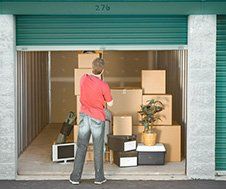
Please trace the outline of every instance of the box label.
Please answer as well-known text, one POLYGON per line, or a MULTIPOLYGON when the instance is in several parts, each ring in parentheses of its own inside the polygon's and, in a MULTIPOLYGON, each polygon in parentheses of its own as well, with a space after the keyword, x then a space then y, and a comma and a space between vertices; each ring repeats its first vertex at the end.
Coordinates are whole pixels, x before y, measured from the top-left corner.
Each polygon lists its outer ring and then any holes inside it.
POLYGON ((131 141, 127 142, 124 142, 124 151, 127 151, 136 150, 136 141, 131 141))
POLYGON ((137 166, 137 157, 122 157, 124 158, 120 158, 120 167, 136 166, 137 166))

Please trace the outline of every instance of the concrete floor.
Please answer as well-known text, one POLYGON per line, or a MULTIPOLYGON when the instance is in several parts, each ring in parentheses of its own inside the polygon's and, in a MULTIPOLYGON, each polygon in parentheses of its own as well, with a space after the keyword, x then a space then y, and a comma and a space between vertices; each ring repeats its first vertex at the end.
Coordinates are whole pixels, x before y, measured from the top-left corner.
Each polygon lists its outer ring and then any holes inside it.
MULTIPOLYGON (((73 166, 73 161, 66 164, 62 163, 53 163, 51 160, 51 146, 58 134, 62 124, 51 124, 44 128, 44 129, 31 144, 23 153, 19 158, 18 173, 19 177, 24 179, 35 178, 35 176, 39 176, 40 179, 46 179, 50 178, 55 179, 63 179, 67 178, 72 170, 73 166)), ((175 178, 175 175, 177 179, 183 179, 185 176, 185 161, 173 163, 175 162, 166 163, 164 166, 142 166, 127 168, 120 168, 113 164, 105 163, 105 174, 108 179, 138 179, 158 179, 160 175, 162 179, 167 178, 165 179, 175 178)), ((90 179, 94 177, 94 172, 93 161, 85 164, 83 175, 83 179, 90 179)), ((72 136, 69 137, 72 139, 72 136)))
POLYGON ((51 188, 58 189, 66 188, 69 189, 77 189, 75 188, 84 189, 95 189, 99 188, 110 189, 114 188, 121 189, 138 189, 136 188, 148 189, 152 188, 157 189, 192 189, 190 188, 197 189, 225 189, 226 181, 203 181, 199 180, 179 181, 108 181, 102 185, 98 186, 93 184, 93 180, 86 180, 82 182, 79 186, 71 185, 68 181, 64 181, 60 180, 61 181, 0 181, 0 189, 34 189, 53 189, 51 188))

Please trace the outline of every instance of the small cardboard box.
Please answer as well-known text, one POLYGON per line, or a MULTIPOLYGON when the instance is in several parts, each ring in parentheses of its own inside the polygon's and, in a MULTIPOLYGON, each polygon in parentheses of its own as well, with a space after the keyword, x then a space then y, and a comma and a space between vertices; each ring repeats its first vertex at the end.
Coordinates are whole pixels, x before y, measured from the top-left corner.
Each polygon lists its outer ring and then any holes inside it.
POLYGON ((143 93, 146 94, 165 94, 166 92, 166 71, 164 70, 142 70, 142 85, 143 93))
POLYGON ((132 135, 132 117, 130 116, 113 116, 113 135, 132 135))
POLYGON ((132 151, 128 152, 113 152, 113 159, 114 163, 120 167, 132 167, 137 166, 137 154, 139 154, 135 151, 132 151))
MULTIPOLYGON (((165 147, 167 152, 166 155, 166 161, 169 162, 177 162, 181 161, 182 154, 181 151, 181 126, 179 125, 173 125, 171 126, 155 126, 154 125, 153 130, 157 132, 157 142, 162 143, 163 143, 165 147)), ((137 125, 139 126, 133 126, 133 134, 137 135, 137 141, 142 143, 143 142, 142 137, 142 132, 144 131, 144 127, 141 125, 137 125)))
POLYGON ((114 103, 112 107, 108 107, 108 109, 112 112, 113 116, 123 116, 127 115, 128 116, 132 116, 132 123, 135 124, 139 124, 139 118, 138 111, 140 110, 140 106, 142 103, 142 90, 140 89, 112 89, 111 91, 114 102, 114 103))
POLYGON ((165 156, 166 150, 163 144, 159 143, 153 146, 145 146, 144 144, 140 143, 139 143, 137 147, 138 155, 138 164, 141 165, 164 165, 165 163, 165 156))
POLYGON ((157 120, 154 124, 155 125, 172 125, 172 95, 143 95, 143 104, 146 104, 148 100, 155 99, 153 100, 157 100, 163 103, 164 107, 164 110, 158 113, 158 116, 159 114, 161 120, 157 120))
POLYGON ((90 54, 86 53, 88 54, 78 54, 78 67, 81 68, 92 68, 92 63, 95 59, 100 57, 100 54, 96 53, 88 53, 90 54))
POLYGON ((109 149, 113 150, 114 151, 129 151, 136 150, 137 144, 136 140, 136 136, 134 135, 130 136, 132 135, 124 136, 126 135, 121 136, 123 135, 108 135, 108 143, 109 149))
POLYGON ((76 95, 80 95, 80 81, 81 77, 85 74, 90 74, 92 73, 92 69, 74 69, 74 94, 76 95))

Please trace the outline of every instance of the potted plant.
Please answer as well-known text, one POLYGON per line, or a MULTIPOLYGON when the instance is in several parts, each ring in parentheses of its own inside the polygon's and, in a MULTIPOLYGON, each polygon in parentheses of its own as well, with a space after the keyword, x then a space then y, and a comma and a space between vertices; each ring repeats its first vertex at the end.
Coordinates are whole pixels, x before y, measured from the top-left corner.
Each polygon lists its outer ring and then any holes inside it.
POLYGON ((157 120, 161 120, 160 116, 158 113, 162 111, 164 108, 164 106, 161 101, 155 100, 156 99, 151 99, 150 101, 149 99, 145 105, 141 105, 141 110, 137 112, 141 115, 141 119, 140 123, 144 126, 144 130, 142 134, 143 143, 146 145, 151 146, 152 146, 156 144, 157 134, 158 133, 154 132, 152 128, 154 124, 157 120))

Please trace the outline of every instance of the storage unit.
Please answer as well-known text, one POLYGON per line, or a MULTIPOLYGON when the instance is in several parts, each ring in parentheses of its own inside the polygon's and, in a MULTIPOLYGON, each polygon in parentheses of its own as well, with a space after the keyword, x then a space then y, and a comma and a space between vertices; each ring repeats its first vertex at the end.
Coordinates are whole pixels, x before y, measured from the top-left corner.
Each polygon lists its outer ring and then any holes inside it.
POLYGON ((138 165, 164 165, 165 163, 165 156, 166 150, 163 144, 159 143, 153 146, 146 146, 140 143, 139 143, 137 147, 138 155, 138 165))
POLYGON ((139 122, 139 117, 137 111, 139 110, 140 106, 142 103, 142 90, 140 89, 112 89, 111 92, 112 92, 112 96, 114 100, 114 104, 112 107, 108 107, 111 112, 112 112, 113 116, 132 116, 132 124, 138 124, 139 122))
POLYGON ((142 70, 142 87, 144 94, 165 94, 166 92, 166 71, 164 70, 142 70))
POLYGON ((132 117, 130 116, 113 116, 113 135, 132 135, 132 117))
MULTIPOLYGON (((157 131, 157 142, 162 143, 163 143, 165 147, 167 152, 166 155, 166 162, 177 162, 181 161, 182 157, 181 148, 181 126, 179 125, 174 125, 170 126, 154 126, 153 128, 156 133, 157 131)), ((142 142, 142 133, 144 129, 145 128, 141 125, 137 126, 133 126, 133 134, 137 135, 137 140, 138 142, 142 142)))
MULTIPOLYGON (((102 45, 142 45, 171 45, 186 44, 187 40, 186 33, 187 35, 187 16, 162 16, 138 15, 112 15, 99 14, 95 15, 79 15, 67 16, 63 15, 41 16, 17 16, 17 45, 32 45, 49 46, 61 46, 60 48, 67 46, 77 47, 78 46, 82 47, 94 45, 100 45, 96 48, 102 48, 102 45), (93 27, 93 22, 96 25, 93 27)), ((133 113, 133 123, 138 125, 137 111, 142 103, 142 91, 138 93, 141 97, 128 100, 128 104, 129 114, 133 113), (137 104, 136 108, 130 107, 129 106, 137 104), (139 103, 134 101, 139 100, 139 103)), ((75 94, 79 95, 78 80, 80 79, 76 79, 75 94)), ((126 97, 122 102, 126 102, 125 100, 130 99, 126 97)), ((119 116, 128 114, 123 112, 119 116)), ((118 103, 115 100, 115 105, 118 103)), ((118 109, 122 110, 124 109, 120 108, 118 109)))
POLYGON ((158 100, 163 103, 164 107, 164 110, 158 113, 158 116, 159 114, 161 120, 158 120, 153 124, 158 125, 172 125, 172 95, 166 95, 162 94, 164 95, 143 95, 143 104, 146 104, 148 100, 155 99, 153 100, 158 100))

